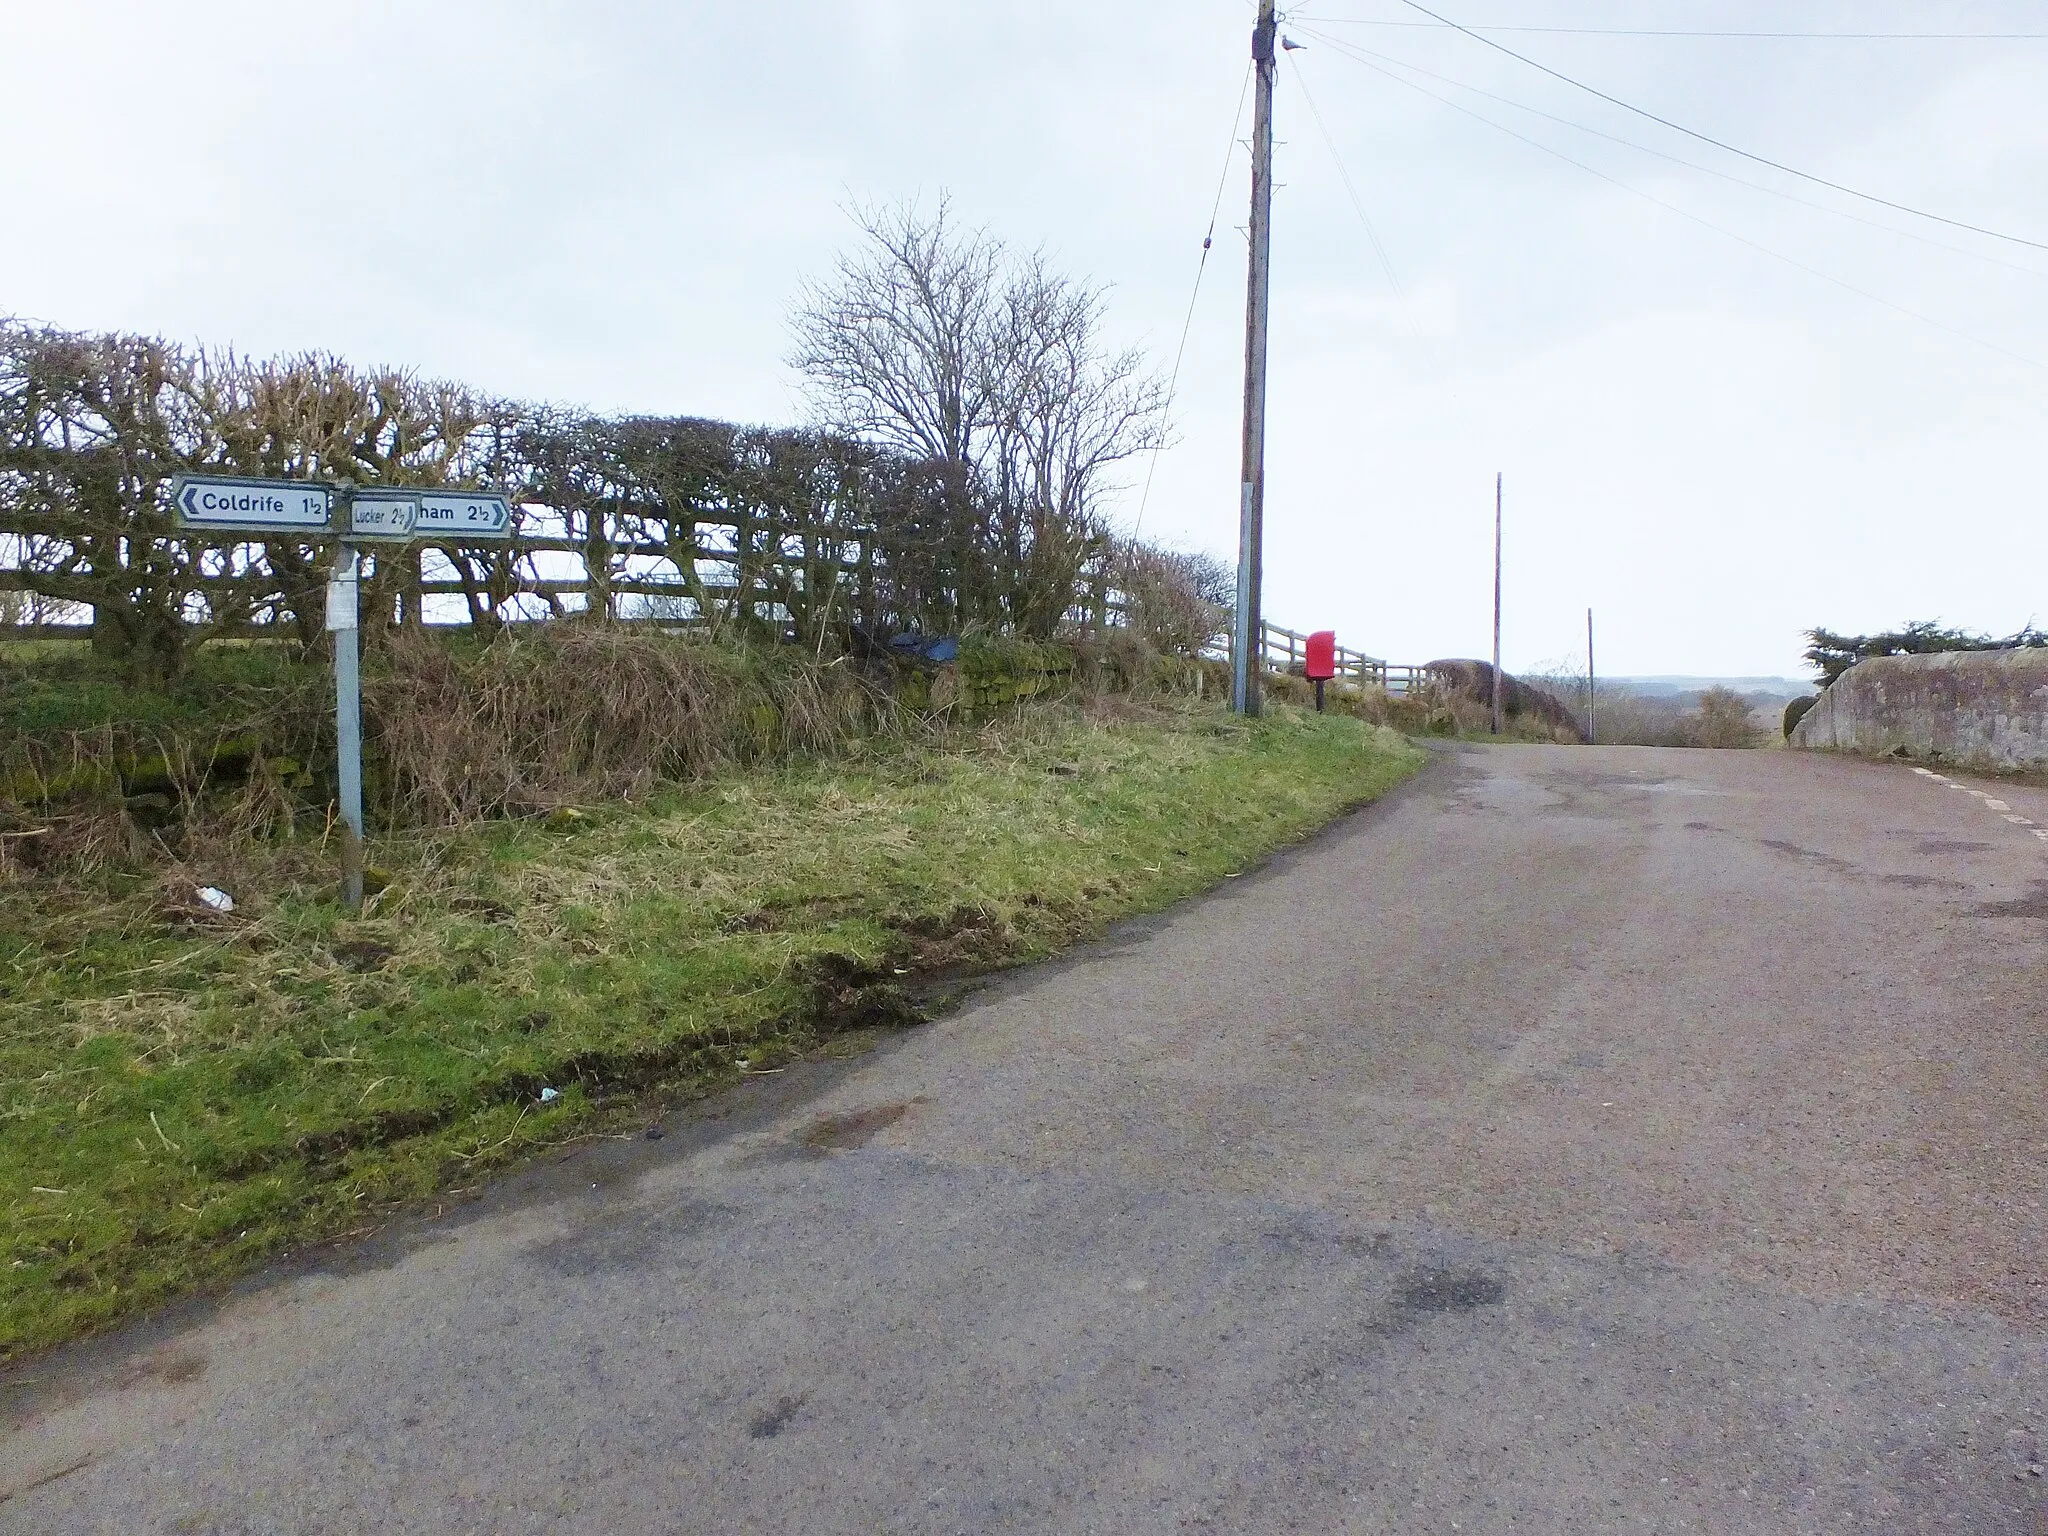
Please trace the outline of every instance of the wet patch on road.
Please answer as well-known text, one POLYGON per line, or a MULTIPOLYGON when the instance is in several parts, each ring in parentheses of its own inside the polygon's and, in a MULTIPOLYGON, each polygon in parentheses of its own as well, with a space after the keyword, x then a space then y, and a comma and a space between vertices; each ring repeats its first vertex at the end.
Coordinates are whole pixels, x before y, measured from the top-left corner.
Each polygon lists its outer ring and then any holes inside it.
POLYGON ((1469 1314, 1505 1304, 1506 1285, 1499 1273, 1470 1265, 1436 1264, 1411 1267, 1396 1276, 1391 1292, 1369 1326, 1373 1333, 1389 1338, 1413 1328, 1433 1317, 1469 1314))
POLYGON ((1845 860, 1780 839, 1760 839, 1760 846, 1797 859, 1818 868, 1825 868, 1838 874, 1857 875, 1863 873, 1857 866, 1845 860))
POLYGON ((778 1437, 795 1421, 805 1402, 804 1396, 783 1395, 771 1406, 754 1415, 748 1425, 748 1437, 754 1439, 765 1439, 778 1437))
POLYGON ((587 1277, 649 1267, 671 1251, 677 1243, 744 1215, 741 1207, 707 1202, 687 1202, 608 1213, 601 1219, 577 1224, 560 1236, 534 1246, 525 1254, 529 1261, 562 1276, 587 1277))
POLYGON ((1398 1283, 1394 1296, 1395 1304, 1402 1309, 1419 1314, 1469 1312, 1484 1306, 1503 1304, 1505 1297, 1505 1286, 1498 1276, 1478 1268, 1424 1268, 1411 1271, 1398 1283))

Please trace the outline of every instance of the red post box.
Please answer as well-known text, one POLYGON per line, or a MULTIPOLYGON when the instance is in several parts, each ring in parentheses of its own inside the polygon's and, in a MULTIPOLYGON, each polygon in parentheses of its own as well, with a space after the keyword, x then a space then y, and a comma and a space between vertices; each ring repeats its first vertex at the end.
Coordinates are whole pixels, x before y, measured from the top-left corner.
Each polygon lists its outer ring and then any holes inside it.
POLYGON ((1324 682, 1336 675, 1335 655, 1336 645, 1335 632, 1326 630, 1312 633, 1306 639, 1304 675, 1315 684, 1316 706, 1320 713, 1324 706, 1324 682))
POLYGON ((1312 632, 1306 639, 1304 675, 1310 680, 1319 681, 1331 679, 1336 675, 1335 657, 1336 643, 1335 631, 1312 632))

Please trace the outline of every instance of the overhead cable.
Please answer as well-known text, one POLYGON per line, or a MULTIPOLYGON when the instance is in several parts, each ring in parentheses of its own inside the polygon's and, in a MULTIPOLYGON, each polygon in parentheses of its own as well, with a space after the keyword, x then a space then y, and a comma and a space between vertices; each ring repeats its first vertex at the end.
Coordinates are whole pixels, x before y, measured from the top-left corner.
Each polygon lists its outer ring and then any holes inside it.
POLYGON ((1298 29, 1339 52, 1362 62, 1370 60, 1415 74, 1660 160, 1739 186, 1940 250, 2036 277, 2048 277, 2038 268, 2011 261, 1977 250, 1902 228, 1679 156, 1393 57, 1360 46, 1302 24, 1298 29))
MULTIPOLYGON (((1460 28, 1476 34, 1534 34, 1699 39, 1890 41, 2003 41, 2048 40, 2048 32, 1814 31, 1648 28, 1524 25, 1489 25, 1460 28)), ((1350 18, 1295 13, 1289 20, 1312 21, 1325 25, 1411 29, 1434 29, 1453 24, 1445 22, 1350 18)))
POLYGON ((1419 0, 1400 0, 1404 4, 1439 23, 1559 81, 1659 125, 1739 157, 1858 199, 1988 237, 2048 252, 2048 244, 1935 213, 1865 192, 1746 150, 1676 122, 1578 80, 1425 7, 1419 0))
POLYGON ((1596 168, 1557 149, 1354 54, 1347 54, 1357 64, 1618 188, 1773 259, 1862 298, 1941 331, 2037 369, 2048 371, 2048 365, 1862 288, 1729 229, 1596 168))

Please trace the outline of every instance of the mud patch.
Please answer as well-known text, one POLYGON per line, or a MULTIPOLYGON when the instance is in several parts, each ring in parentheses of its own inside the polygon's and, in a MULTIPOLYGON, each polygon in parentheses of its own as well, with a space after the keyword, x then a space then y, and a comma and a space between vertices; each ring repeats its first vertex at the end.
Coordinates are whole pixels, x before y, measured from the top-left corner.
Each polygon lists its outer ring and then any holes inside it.
POLYGON ((2048 920, 2048 880, 2035 880, 2029 895, 2005 901, 1978 903, 1973 910, 1978 916, 2014 916, 2048 920))
POLYGON ((1847 861, 1779 839, 1764 839, 1759 842, 1763 847, 1816 867, 1842 874, 1856 874, 1860 872, 1855 865, 1847 861))
POLYGON ((926 1097, 919 1097, 821 1117, 803 1132, 800 1139, 802 1145, 819 1150, 849 1150, 864 1147, 882 1130, 900 1121, 914 1108, 929 1102, 926 1097))
POLYGON ((736 916, 722 925, 725 932, 782 932, 827 926, 853 915, 861 909, 857 898, 844 895, 817 895, 786 902, 771 903, 753 911, 736 916))
POLYGON ((1954 891, 1969 889, 1965 883, 1944 877, 1910 873, 1885 875, 1882 883, 1917 889, 1936 888, 1954 891))
POLYGON ((194 1381, 204 1374, 209 1362, 205 1355, 189 1349, 170 1349, 148 1356, 122 1380, 123 1388, 151 1379, 171 1385, 183 1385, 194 1381))
POLYGON ((992 963, 1010 954, 1013 939, 1005 925, 977 907, 957 906, 947 912, 892 916, 885 921, 901 936, 909 954, 906 964, 918 972, 943 971, 992 963))
POLYGON ((798 967, 798 978, 812 995, 807 1021, 818 1033, 828 1035, 869 1028, 905 1028, 926 1022, 928 1017, 897 980, 897 972, 909 968, 885 962, 873 966, 845 954, 825 953, 808 957, 798 967))
POLYGON ((366 972, 378 969, 397 952, 392 946, 371 939, 359 939, 333 945, 331 953, 337 962, 351 971, 366 972))
POLYGON ((207 1369, 207 1359, 202 1355, 187 1352, 174 1355, 164 1360, 157 1369, 155 1373, 159 1379, 169 1384, 185 1384, 198 1379, 207 1369))

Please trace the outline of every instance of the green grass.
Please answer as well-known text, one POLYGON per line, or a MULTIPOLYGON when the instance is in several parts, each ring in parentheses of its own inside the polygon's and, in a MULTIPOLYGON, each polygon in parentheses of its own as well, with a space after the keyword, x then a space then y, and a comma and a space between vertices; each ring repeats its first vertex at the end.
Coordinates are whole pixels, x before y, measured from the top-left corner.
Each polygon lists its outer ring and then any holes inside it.
POLYGON ((116 729, 128 741, 183 735, 204 737, 245 728, 287 699, 300 713, 332 703, 325 672, 300 664, 292 648, 283 645, 219 643, 198 649, 188 670, 168 687, 138 688, 118 667, 94 655, 86 645, 72 641, 28 641, 0 644, 0 741, 49 739, 62 733, 116 729))
POLYGON ((1039 957, 1210 885, 1414 772, 1422 756, 1386 730, 1282 708, 1252 726, 1192 705, 1100 720, 1048 705, 971 734, 870 746, 852 757, 740 770, 648 802, 381 842, 371 854, 392 882, 355 921, 330 901, 327 858, 308 843, 189 859, 174 875, 0 886, 0 1357, 48 1344, 238 1273, 283 1250, 362 1229, 404 1203, 474 1187, 485 1173, 535 1149, 645 1118, 652 1110, 813 1046, 831 1028, 914 1017, 902 985, 1039 957), (197 880, 219 879, 241 903, 234 918, 210 923, 181 913, 177 898, 197 880))

